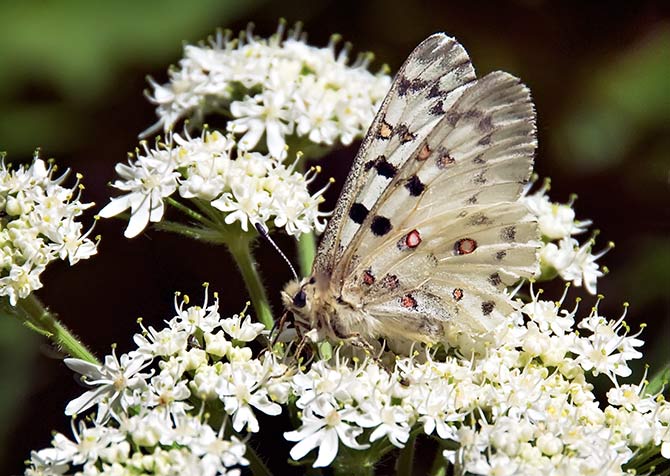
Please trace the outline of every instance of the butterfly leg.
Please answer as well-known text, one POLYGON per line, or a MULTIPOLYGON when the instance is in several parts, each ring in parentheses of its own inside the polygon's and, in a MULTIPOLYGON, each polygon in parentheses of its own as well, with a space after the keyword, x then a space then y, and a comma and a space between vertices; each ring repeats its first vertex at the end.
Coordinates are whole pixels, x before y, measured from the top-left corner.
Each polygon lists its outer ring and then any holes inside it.
MULTIPOLYGON (((309 330, 309 326, 306 324, 298 320, 294 321, 296 332, 300 338, 293 354, 294 358, 296 364, 300 364, 300 356, 307 346, 307 344, 310 339, 307 334, 302 332, 304 329, 309 330)), ((310 362, 314 357, 314 352, 310 352, 309 358, 302 364, 305 365, 310 362)))
POLYGON ((274 347, 280 335, 283 330, 285 325, 288 318, 289 311, 287 309, 283 314, 279 320, 275 321, 273 327, 271 331, 271 335, 274 334, 274 336, 271 341, 271 347, 274 347))

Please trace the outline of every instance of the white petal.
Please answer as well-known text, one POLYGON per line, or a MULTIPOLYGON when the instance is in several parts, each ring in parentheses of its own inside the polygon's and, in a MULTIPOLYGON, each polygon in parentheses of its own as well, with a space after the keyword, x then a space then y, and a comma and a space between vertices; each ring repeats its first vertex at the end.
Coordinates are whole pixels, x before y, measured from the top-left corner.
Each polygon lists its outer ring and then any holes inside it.
POLYGON ((131 216, 127 227, 124 233, 125 238, 132 238, 140 234, 146 227, 149 221, 150 213, 149 207, 150 203, 149 199, 147 196, 146 199, 142 201, 140 205, 131 216))
POLYGON ((285 139, 281 133, 278 121, 271 121, 266 124, 266 136, 267 146, 269 151, 272 156, 276 157, 280 157, 283 152, 286 145, 285 139))
POLYGON ((336 457, 338 450, 338 437, 336 431, 331 428, 326 431, 324 437, 319 449, 317 460, 314 462, 313 467, 324 467, 329 465, 336 457))
POLYGON ((112 217, 121 213, 130 207, 130 195, 127 195, 116 198, 112 198, 109 204, 108 204, 99 211, 98 215, 104 218, 108 218, 112 217))
POLYGON ((319 431, 306 438, 299 442, 290 450, 290 454, 291 458, 297 461, 304 457, 308 453, 313 449, 320 445, 322 438, 323 433, 319 431))

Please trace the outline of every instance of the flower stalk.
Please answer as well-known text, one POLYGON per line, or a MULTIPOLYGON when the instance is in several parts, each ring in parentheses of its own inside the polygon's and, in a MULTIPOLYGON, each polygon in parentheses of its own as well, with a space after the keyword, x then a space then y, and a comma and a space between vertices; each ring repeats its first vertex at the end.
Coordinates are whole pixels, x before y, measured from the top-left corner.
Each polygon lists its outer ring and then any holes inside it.
POLYGON ((16 316, 23 321, 26 326, 43 335, 50 339, 58 348, 66 353, 70 356, 76 358, 95 364, 99 364, 98 360, 75 335, 70 332, 41 302, 32 292, 27 298, 19 300, 15 308, 17 312, 16 316))
POLYGON ((414 463, 414 453, 416 437, 416 434, 412 434, 412 435, 405 445, 405 447, 400 450, 399 456, 396 462, 396 476, 411 476, 414 463))
POLYGON ((316 255, 316 239, 312 231, 301 235, 297 242, 298 246, 298 255, 299 265, 302 276, 310 276, 313 262, 316 255))
POLYGON ((236 240, 231 240, 227 242, 228 248, 236 263, 242 275, 245 284, 248 291, 258 319, 267 329, 271 329, 274 325, 274 321, 268 299, 262 281, 252 254, 250 245, 252 241, 248 235, 242 235, 236 240))

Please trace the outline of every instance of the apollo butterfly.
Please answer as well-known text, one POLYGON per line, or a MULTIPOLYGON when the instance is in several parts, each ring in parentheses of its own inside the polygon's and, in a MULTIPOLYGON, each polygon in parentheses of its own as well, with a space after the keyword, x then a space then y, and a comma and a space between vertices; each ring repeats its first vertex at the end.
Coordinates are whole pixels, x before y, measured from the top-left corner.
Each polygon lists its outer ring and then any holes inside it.
POLYGON ((478 80, 466 51, 455 39, 436 33, 418 45, 400 69, 360 148, 319 247, 310 277, 288 283, 282 295, 285 306, 294 314, 297 324, 307 328, 313 339, 372 341, 379 338, 426 342, 441 342, 454 322, 469 321, 468 332, 486 332, 489 320, 506 316, 512 308, 512 300, 504 290, 519 279, 533 275, 537 266, 537 223, 518 200, 531 172, 536 145, 535 114, 529 91, 516 77, 504 72, 492 72, 478 80))

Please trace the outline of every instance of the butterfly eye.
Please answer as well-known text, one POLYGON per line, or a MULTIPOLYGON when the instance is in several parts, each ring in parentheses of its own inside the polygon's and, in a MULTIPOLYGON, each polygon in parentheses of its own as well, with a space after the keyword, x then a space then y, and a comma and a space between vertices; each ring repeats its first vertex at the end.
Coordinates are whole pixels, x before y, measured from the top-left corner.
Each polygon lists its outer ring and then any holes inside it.
POLYGON ((302 308, 305 307, 306 303, 306 296, 305 292, 302 288, 293 298, 293 305, 298 308, 302 308))

